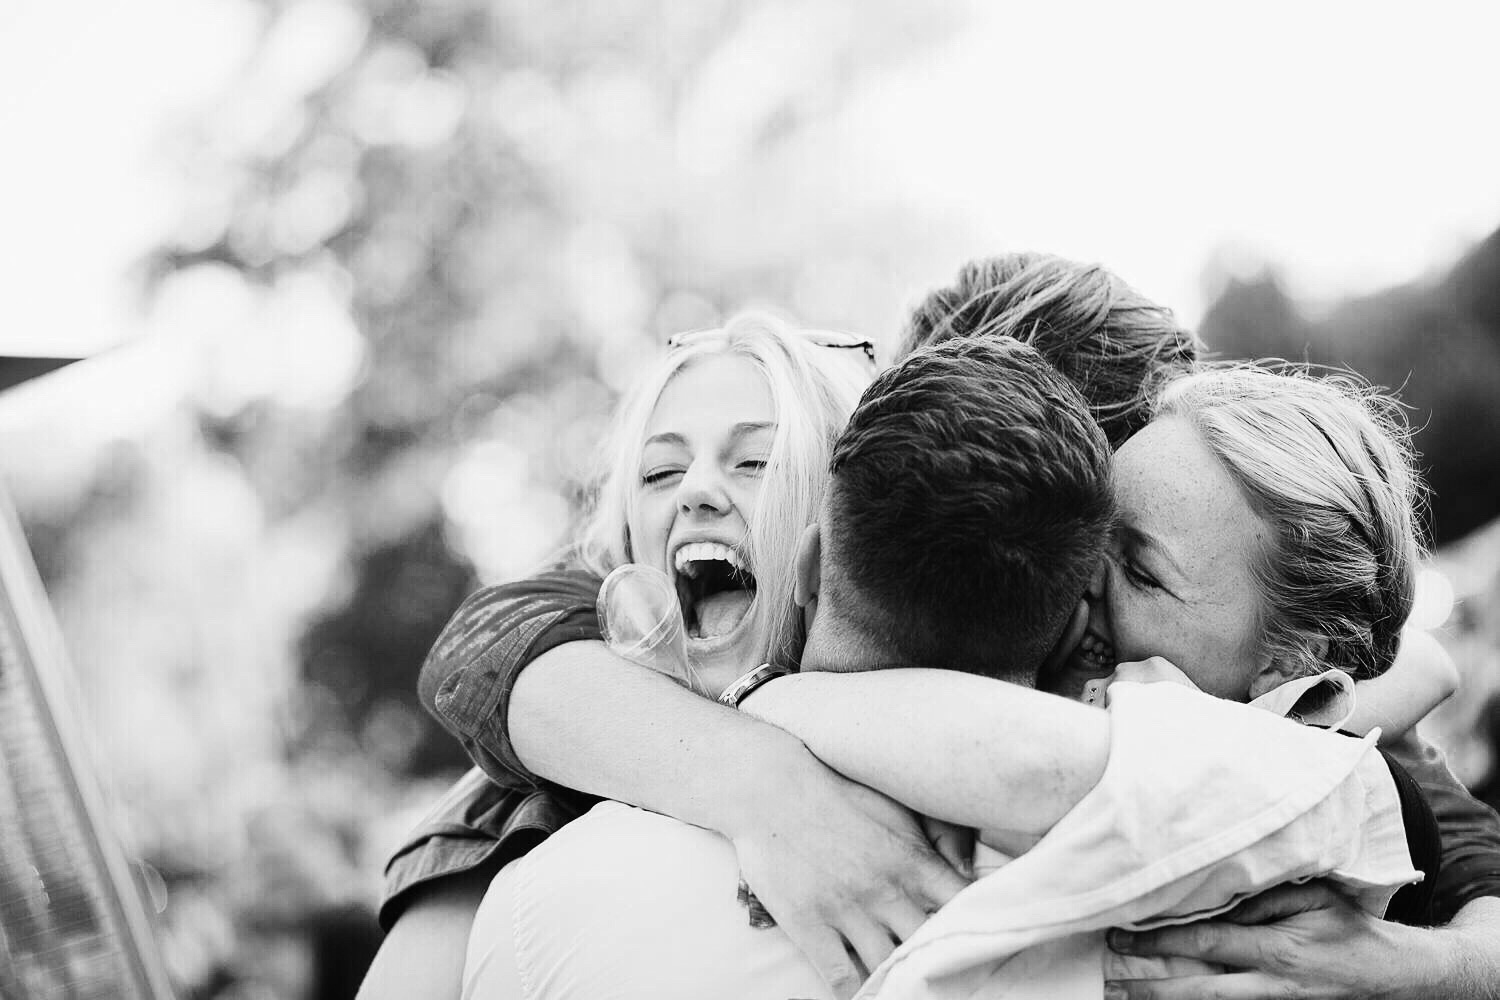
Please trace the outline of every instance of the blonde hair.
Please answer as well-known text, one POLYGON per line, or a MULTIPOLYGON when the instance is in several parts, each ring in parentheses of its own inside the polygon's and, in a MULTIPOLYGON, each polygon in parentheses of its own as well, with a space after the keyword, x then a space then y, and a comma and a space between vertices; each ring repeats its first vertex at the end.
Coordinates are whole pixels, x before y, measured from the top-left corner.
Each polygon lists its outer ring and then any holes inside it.
POLYGON ((1203 350, 1196 336, 1178 323, 1170 310, 1149 300, 1104 267, 1027 251, 975 259, 964 265, 954 283, 931 292, 910 314, 903 337, 902 353, 965 336, 1012 338, 1031 345, 1076 386, 1115 450, 1149 420, 1153 402, 1168 379, 1193 371, 1203 350))
POLYGON ((720 329, 693 334, 684 343, 668 350, 657 367, 638 380, 621 399, 605 442, 603 471, 576 550, 584 567, 601 576, 632 559, 628 527, 636 498, 646 428, 662 392, 672 379, 706 358, 728 355, 748 359, 764 377, 774 404, 776 429, 754 516, 750 520, 748 545, 757 583, 757 598, 751 614, 756 634, 763 637, 762 660, 793 663, 800 648, 800 616, 793 600, 796 547, 806 527, 815 521, 827 481, 831 449, 874 371, 864 373, 848 359, 848 351, 822 347, 802 337, 795 328, 768 314, 742 312, 720 329))
POLYGON ((1393 663, 1402 629, 1411 609, 1420 544, 1417 512, 1424 493, 1414 470, 1407 422, 1399 404, 1348 373, 1315 375, 1306 368, 1275 363, 1216 366, 1169 383, 1158 400, 1155 416, 1174 415, 1189 419, 1272 532, 1253 569, 1261 592, 1261 649, 1291 664, 1294 676, 1336 666, 1358 679, 1376 677, 1393 663))

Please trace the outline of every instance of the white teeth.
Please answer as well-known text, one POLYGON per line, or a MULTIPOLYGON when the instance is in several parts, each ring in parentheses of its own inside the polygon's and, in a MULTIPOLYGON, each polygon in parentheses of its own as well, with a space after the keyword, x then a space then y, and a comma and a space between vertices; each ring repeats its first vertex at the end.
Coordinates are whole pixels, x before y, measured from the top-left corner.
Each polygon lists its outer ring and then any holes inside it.
POLYGON ((1104 665, 1113 659, 1113 649, 1108 641, 1092 633, 1085 633, 1079 644, 1079 651, 1083 658, 1096 665, 1104 665))
POLYGON ((674 564, 677 572, 691 578, 696 576, 696 568, 691 564, 712 560, 728 562, 733 569, 744 572, 745 568, 743 560, 737 552, 728 545, 715 542, 695 542, 685 544, 676 550, 674 564))

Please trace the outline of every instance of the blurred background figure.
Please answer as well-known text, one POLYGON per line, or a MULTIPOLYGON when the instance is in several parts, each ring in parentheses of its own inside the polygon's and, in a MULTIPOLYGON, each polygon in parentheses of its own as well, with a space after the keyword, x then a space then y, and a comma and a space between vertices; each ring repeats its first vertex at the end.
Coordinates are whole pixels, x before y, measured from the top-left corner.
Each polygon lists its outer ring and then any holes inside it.
POLYGON ((1435 721, 1466 781, 1487 780, 1497 726, 1480 718, 1500 687, 1500 228, 1500 134, 1485 126, 1499 13, 1485 4, 1441 4, 1420 24, 1350 4, 1230 14, 1136 5, 1074 13, 961 2, 916 6, 891 0, 530 2, 521 0, 144 0, 128 5, 20 0, 0 12, 0 121, 13 154, 0 169, 6 311, 0 350, 18 354, 104 353, 0 397, 0 464, 67 642, 78 714, 117 837, 148 869, 165 967, 181 998, 346 998, 375 944, 370 908, 386 853, 465 761, 415 703, 415 672, 442 623, 471 588, 535 571, 567 537, 612 396, 666 337, 761 303, 892 346, 905 309, 971 257, 1027 248, 1101 262, 1180 314, 1224 357, 1273 355, 1346 365, 1403 393, 1432 486, 1435 557, 1423 579, 1418 620, 1441 631, 1466 679, 1435 721))

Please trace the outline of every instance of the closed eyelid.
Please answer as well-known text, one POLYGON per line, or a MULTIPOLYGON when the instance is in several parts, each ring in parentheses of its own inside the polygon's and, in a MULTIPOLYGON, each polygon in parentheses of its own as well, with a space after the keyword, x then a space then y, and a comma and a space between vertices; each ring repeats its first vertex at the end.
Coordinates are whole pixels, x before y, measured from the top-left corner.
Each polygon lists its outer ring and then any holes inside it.
POLYGON ((1183 604, 1189 603, 1178 589, 1176 581, 1170 586, 1163 579, 1163 575, 1153 566, 1145 565, 1137 555, 1137 550, 1143 548, 1147 551, 1152 551, 1156 547, 1137 543, 1132 545, 1129 551, 1110 553, 1110 560, 1130 581, 1135 587, 1146 587, 1162 593, 1183 604))
POLYGON ((1166 569, 1180 577, 1187 576, 1169 548, 1156 536, 1132 524, 1121 523, 1116 527, 1115 540, 1132 552, 1145 552, 1154 554, 1164 565, 1166 569))

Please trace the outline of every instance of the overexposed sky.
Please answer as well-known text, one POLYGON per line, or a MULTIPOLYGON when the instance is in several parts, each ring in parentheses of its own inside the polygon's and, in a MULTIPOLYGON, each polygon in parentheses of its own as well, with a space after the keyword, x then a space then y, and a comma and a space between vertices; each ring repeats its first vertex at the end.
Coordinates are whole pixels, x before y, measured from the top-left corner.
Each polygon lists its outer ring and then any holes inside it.
POLYGON ((0 324, 0 351, 42 354, 95 350, 138 334, 138 308, 130 269, 171 227, 181 206, 174 198, 174 174, 166 168, 164 138, 228 81, 254 39, 255 19, 240 0, 72 0, 8 0, 0 6, 0 133, 5 151, 0 167, 0 275, 4 275, 4 320, 0 324))
POLYGON ((942 52, 891 75, 856 108, 845 143, 866 178, 900 177, 900 188, 914 203, 965 217, 976 237, 972 253, 1035 248, 1103 262, 1195 323, 1206 303, 1200 277, 1210 256, 1281 263, 1295 291, 1315 299, 1380 287, 1439 267, 1500 225, 1500 115, 1493 46, 1500 35, 1500 4, 1471 2, 1406 5, 1360 2, 1192 4, 1155 1, 1130 3, 980 4, 981 22, 942 52))
MULTIPOLYGON (((1032 247, 1102 261, 1194 322, 1205 304, 1202 277, 1208 259, 1279 262, 1300 293, 1316 300, 1421 276, 1500 224, 1500 134, 1494 102, 1493 43, 1500 35, 1500 4, 1428 3, 1417 20, 1408 6, 1360 3, 1210 5, 1159 3, 980 4, 974 26, 950 44, 877 76, 821 145, 825 168, 849 179, 849 198, 906 202, 941 219, 963 219, 973 254, 1032 247)), ((179 210, 163 138, 231 78, 258 24, 241 0, 11 1, 0 7, 0 130, 8 152, 0 167, 0 269, 7 287, 0 350, 40 353, 94 350, 140 332, 129 268, 173 223, 179 210)))

